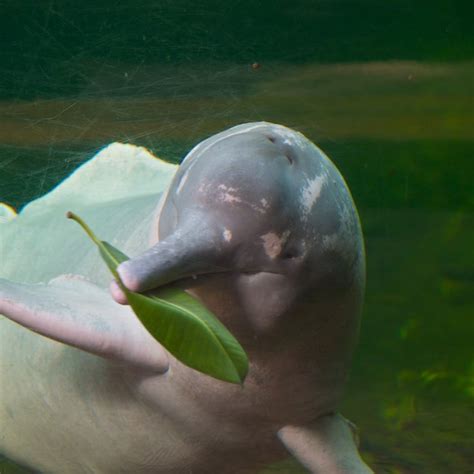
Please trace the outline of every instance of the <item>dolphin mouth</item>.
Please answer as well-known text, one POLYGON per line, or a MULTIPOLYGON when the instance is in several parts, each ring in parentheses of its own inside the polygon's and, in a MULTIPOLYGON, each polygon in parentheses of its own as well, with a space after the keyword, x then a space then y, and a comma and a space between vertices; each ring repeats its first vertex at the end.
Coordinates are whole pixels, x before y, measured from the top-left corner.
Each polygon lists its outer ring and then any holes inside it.
MULTIPOLYGON (((254 270, 250 271, 240 271, 232 269, 228 269, 220 271, 212 271, 193 274, 181 277, 158 286, 152 287, 139 292, 151 296, 158 295, 161 289, 166 288, 179 288, 183 290, 191 290, 206 279, 211 279, 214 277, 219 277, 233 275, 237 278, 242 275, 250 277, 262 274, 284 275, 280 272, 254 270)), ((124 305, 128 304, 127 298, 120 287, 114 279, 110 286, 110 291, 112 296, 117 303, 124 305)))
POLYGON ((118 272, 124 285, 130 290, 136 292, 144 292, 153 291, 165 286, 181 286, 184 284, 192 284, 200 279, 233 275, 235 276, 244 275, 250 276, 264 273, 271 274, 284 274, 276 269, 263 268, 235 268, 226 267, 216 264, 202 262, 197 262, 191 265, 184 265, 184 268, 180 268, 180 264, 176 262, 169 265, 155 266, 156 270, 151 269, 149 265, 145 272, 141 272, 141 266, 132 262, 133 266, 129 267, 128 261, 121 264, 118 268, 118 272))
POLYGON ((207 278, 226 276, 233 276, 237 277, 242 276, 252 276, 264 274, 280 275, 284 275, 284 273, 278 271, 254 269, 250 270, 226 269, 221 270, 201 272, 189 275, 183 276, 158 287, 154 288, 150 291, 158 290, 163 287, 166 286, 190 287, 190 284, 197 282, 201 279, 201 281, 207 278))
POLYGON ((191 290, 197 286, 208 280, 213 280, 220 277, 226 278, 231 277, 238 278, 242 276, 249 277, 266 274, 271 275, 279 275, 284 276, 283 272, 260 270, 249 270, 223 269, 224 270, 211 271, 182 276, 174 280, 147 290, 142 292, 151 296, 158 295, 161 289, 168 288, 178 288, 184 290, 191 290))

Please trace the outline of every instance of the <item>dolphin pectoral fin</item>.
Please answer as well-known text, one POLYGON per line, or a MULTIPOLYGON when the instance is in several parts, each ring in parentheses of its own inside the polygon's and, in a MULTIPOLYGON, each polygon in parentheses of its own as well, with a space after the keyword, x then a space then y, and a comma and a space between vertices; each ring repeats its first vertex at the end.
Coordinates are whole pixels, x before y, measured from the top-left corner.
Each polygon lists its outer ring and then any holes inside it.
POLYGON ((161 345, 149 334, 129 307, 116 304, 105 290, 77 275, 63 275, 45 284, 21 284, 0 278, 0 313, 15 322, 37 333, 60 342, 102 357, 134 365, 147 370, 160 373, 166 372, 169 365, 167 353, 161 345))
POLYGON ((288 425, 278 431, 278 436, 288 450, 311 472, 317 474, 369 474, 373 472, 361 459, 356 446, 357 441, 353 426, 339 414, 330 414, 317 419, 313 422, 303 426, 296 426, 288 425))

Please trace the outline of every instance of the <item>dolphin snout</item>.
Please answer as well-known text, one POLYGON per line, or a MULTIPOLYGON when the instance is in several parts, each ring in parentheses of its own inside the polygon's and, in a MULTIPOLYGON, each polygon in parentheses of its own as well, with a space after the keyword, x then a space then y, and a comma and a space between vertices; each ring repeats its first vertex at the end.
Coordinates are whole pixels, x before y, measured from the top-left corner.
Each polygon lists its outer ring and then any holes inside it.
MULTIPOLYGON (((204 218, 199 219, 195 218, 189 220, 164 239, 140 255, 120 264, 117 270, 121 280, 125 287, 134 292, 145 292, 176 281, 196 275, 221 272, 229 270, 223 261, 222 232, 204 218)), ((115 300, 120 303, 126 303, 125 297, 117 284, 113 282, 110 289, 115 300)))

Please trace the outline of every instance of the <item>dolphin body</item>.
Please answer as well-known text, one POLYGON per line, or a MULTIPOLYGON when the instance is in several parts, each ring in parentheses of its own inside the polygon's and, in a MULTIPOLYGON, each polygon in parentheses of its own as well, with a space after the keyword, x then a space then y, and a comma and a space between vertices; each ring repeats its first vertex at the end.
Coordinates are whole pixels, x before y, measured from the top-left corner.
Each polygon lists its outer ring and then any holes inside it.
POLYGON ((287 455, 288 451, 313 473, 372 473, 358 455, 353 426, 336 412, 357 335, 365 279, 363 245, 357 215, 346 185, 328 158, 302 135, 284 127, 263 122, 238 126, 209 138, 193 149, 179 168, 154 157, 143 148, 115 143, 104 149, 46 195, 28 204, 18 215, 0 206, 0 314, 0 406, 0 452, 9 458, 45 473, 252 473, 287 455), (128 287, 143 292, 177 279, 216 314, 238 338, 250 357, 250 372, 242 387, 213 379, 178 362, 144 328, 112 283, 113 300, 108 289, 111 276, 85 234, 64 216, 70 209, 83 217, 100 237, 134 258, 119 270, 128 287), (291 183, 282 166, 292 166, 295 160, 314 162, 321 174, 308 180, 304 170, 291 183), (284 257, 283 248, 312 219, 330 227, 326 236, 303 233, 284 257), (274 230, 250 242, 249 236, 262 231, 266 218, 274 230), (344 216, 345 228, 334 226, 333 212, 344 216), (257 193, 254 177, 268 193, 268 202, 257 193), (236 189, 249 183, 245 201, 236 189), (319 263, 316 270, 304 260, 309 255, 319 263), (272 162, 258 168, 259 155, 272 162), (261 219, 248 220, 249 212, 261 219), (327 202, 337 203, 336 213, 327 202), (294 195, 281 194, 287 187, 294 195), (286 157, 285 165, 275 161, 286 157))

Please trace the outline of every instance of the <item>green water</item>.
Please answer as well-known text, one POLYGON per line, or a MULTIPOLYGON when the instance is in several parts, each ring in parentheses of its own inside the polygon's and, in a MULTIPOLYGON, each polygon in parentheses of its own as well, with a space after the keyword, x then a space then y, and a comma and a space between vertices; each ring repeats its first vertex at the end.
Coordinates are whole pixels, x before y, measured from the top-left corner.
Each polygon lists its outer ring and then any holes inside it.
MULTIPOLYGON (((469 19, 469 2, 275 1, 229 1, 167 1, 137 1, 79 7, 75 2, 8 2, 0 4, 3 25, 0 76, 0 199, 18 208, 46 192, 104 145, 117 140, 147 146, 158 156, 177 162, 198 140, 234 124, 265 119, 301 130, 334 160, 346 178, 359 209, 366 240, 368 267, 368 284, 360 343, 341 411, 360 427, 362 455, 377 473, 473 473, 474 379, 473 342, 474 288, 474 139, 473 132, 474 36, 469 19)), ((300 473, 305 471, 290 459, 270 472, 300 473)), ((0 473, 24 472, 5 461, 0 461, 0 473)))

